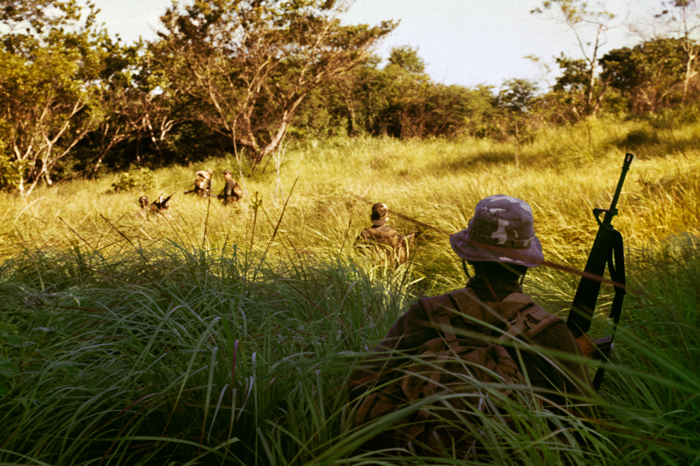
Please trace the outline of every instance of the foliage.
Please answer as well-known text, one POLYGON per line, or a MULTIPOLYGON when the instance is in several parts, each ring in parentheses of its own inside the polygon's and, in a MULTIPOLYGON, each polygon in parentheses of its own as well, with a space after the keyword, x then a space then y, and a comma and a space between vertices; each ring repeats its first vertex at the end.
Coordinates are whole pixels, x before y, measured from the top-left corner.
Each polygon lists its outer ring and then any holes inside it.
POLYGON ((128 67, 136 55, 136 49, 113 42, 104 30, 100 30, 95 23, 95 8, 89 1, 86 9, 81 8, 75 0, 65 2, 53 1, 22 2, 22 6, 12 4, 6 5, 2 19, 3 30, 0 48, 0 124, 0 137, 8 147, 14 176, 19 178, 18 189, 24 195, 29 195, 42 178, 49 186, 53 183, 52 176, 60 172, 62 163, 73 149, 90 133, 100 128, 103 133, 103 145, 117 140, 122 132, 128 131, 123 122, 116 121, 121 113, 113 102, 120 99, 127 106, 123 94, 130 85, 128 67))
POLYGON ((147 168, 140 168, 138 178, 127 172, 120 173, 117 180, 112 185, 112 192, 116 193, 132 191, 136 189, 143 191, 151 190, 154 186, 154 179, 153 172, 147 168))
POLYGON ((678 104, 682 99, 683 92, 684 56, 682 45, 679 40, 671 39, 659 39, 642 43, 632 48, 624 48, 612 50, 602 57, 600 61, 603 68, 601 78, 628 98, 630 109, 637 114, 656 111, 662 108, 678 104))
MULTIPOLYGON (((581 0, 545 0, 540 8, 532 9, 531 14, 542 14, 547 10, 555 18, 568 26, 574 34, 582 54, 587 65, 584 97, 585 106, 584 115, 595 115, 599 109, 600 105, 605 93, 605 88, 596 88, 596 68, 598 64, 598 58, 605 32, 611 28, 611 23, 615 15, 605 10, 603 4, 598 4, 596 8, 591 7, 588 2, 581 0)), ((582 62, 559 61, 560 66, 567 68, 581 68, 582 62)))
POLYGON ((320 85, 342 75, 368 58, 370 48, 394 28, 395 23, 385 22, 378 26, 342 26, 336 16, 344 9, 342 3, 319 0, 300 2, 232 0, 218 0, 214 2, 197 2, 185 7, 172 6, 161 18, 166 31, 160 34, 161 40, 152 44, 151 50, 168 80, 168 87, 178 93, 189 95, 200 108, 199 117, 215 130, 230 137, 233 147, 245 147, 251 162, 256 166, 281 143, 292 118, 309 93, 320 85))
MULTIPOLYGON (((11 463, 23 459, 46 464, 92 464, 100 460, 141 465, 155 462, 257 464, 365 464, 370 459, 396 462, 399 453, 404 464, 457 464, 447 456, 429 460, 401 452, 358 453, 355 448, 391 422, 385 418, 363 429, 352 428, 353 407, 348 404, 345 385, 352 368, 414 298, 407 270, 378 277, 360 264, 337 259, 319 260, 296 254, 283 263, 268 262, 234 247, 208 251, 176 244, 142 249, 129 237, 120 241, 121 254, 112 257, 83 244, 64 250, 30 252, 4 262, 0 268, 0 305, 2 312, 0 371, 0 436, 3 440, 2 461, 11 463)), ((596 425, 551 412, 531 412, 514 405, 505 407, 520 427, 513 433, 496 429, 486 418, 480 434, 489 436, 487 463, 506 465, 527 463, 628 464, 688 463, 698 456, 698 375, 692 370, 698 364, 697 277, 691 273, 698 268, 695 239, 670 244, 662 252, 632 257, 633 271, 654 267, 659 273, 644 275, 633 272, 633 286, 602 395, 588 400, 609 414, 596 425), (550 435, 552 424, 560 435, 550 435)), ((567 281, 548 278, 543 293, 568 293, 567 281)))

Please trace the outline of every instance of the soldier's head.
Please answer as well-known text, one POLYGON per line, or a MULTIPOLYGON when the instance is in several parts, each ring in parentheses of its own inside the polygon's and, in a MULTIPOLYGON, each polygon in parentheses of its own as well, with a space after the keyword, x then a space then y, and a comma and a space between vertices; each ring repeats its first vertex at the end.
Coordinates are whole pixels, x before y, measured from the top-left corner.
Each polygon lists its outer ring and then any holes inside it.
POLYGON ((231 179, 233 174, 231 170, 229 169, 227 169, 223 171, 225 179, 231 179))
POLYGON ((149 204, 149 202, 147 196, 141 196, 138 201, 140 207, 143 208, 147 207, 149 204))
POLYGON ((387 223, 388 219, 389 221, 388 209, 387 205, 383 203, 377 203, 372 206, 371 219, 372 225, 377 226, 381 226, 387 223))
POLYGON ((450 244, 458 256, 473 265, 478 270, 488 268, 486 262, 505 264, 504 270, 523 272, 530 268, 539 266, 544 259, 540 242, 534 231, 534 221, 531 208, 525 201, 505 195, 494 195, 485 198, 477 203, 474 215, 469 222, 468 228, 450 236, 450 244), (510 263, 514 267, 507 267, 510 263))

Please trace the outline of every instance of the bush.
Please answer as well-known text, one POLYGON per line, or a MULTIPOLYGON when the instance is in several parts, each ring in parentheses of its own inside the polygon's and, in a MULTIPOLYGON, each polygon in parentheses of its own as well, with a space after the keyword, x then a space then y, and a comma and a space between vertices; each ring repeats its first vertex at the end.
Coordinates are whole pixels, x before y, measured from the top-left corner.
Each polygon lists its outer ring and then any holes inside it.
POLYGON ((132 191, 138 189, 145 191, 153 188, 155 184, 153 173, 149 168, 140 168, 138 178, 127 172, 120 173, 117 181, 112 184, 112 192, 116 193, 132 191))

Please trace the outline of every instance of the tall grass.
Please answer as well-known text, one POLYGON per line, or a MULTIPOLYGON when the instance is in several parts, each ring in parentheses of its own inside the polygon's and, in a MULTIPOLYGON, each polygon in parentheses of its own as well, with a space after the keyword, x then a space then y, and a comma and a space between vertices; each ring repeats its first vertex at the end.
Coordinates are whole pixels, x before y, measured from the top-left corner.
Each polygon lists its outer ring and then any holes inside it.
MULTIPOLYGON (((633 149, 638 157, 629 174, 615 223, 627 240, 630 290, 602 392, 579 401, 593 405, 600 414, 588 423, 563 414, 509 408, 520 421, 519 430, 507 433, 485 418, 483 431, 493 439, 490 464, 692 464, 700 461, 698 346, 700 342, 699 235, 697 122, 692 121, 658 132, 654 122, 611 123, 591 120, 518 146, 479 140, 398 141, 387 139, 340 139, 287 147, 279 179, 274 170, 241 180, 249 196, 234 209, 179 193, 190 186, 194 167, 173 167, 155 172, 156 186, 151 192, 107 194, 113 179, 65 182, 25 200, 5 193, 0 198, 0 464, 394 464, 455 464, 451 458, 422 459, 394 452, 372 459, 357 449, 392 419, 357 429, 352 427, 353 406, 347 402, 346 382, 353 368, 418 296, 463 286, 462 268, 449 248, 446 234, 464 228, 478 199, 498 192, 526 199, 534 207, 537 232, 550 260, 581 267, 596 227, 590 208, 608 206, 625 150, 633 149), (412 262, 394 271, 376 264, 351 246, 366 223, 371 202, 387 201, 398 229, 418 232, 412 262), (143 220, 133 215, 139 195, 177 192, 168 216, 143 220)), ((577 278, 542 266, 529 273, 525 290, 552 312, 566 312, 577 278)), ((594 332, 603 335, 611 330, 604 314, 612 295, 604 288, 594 332)), ((201 166, 219 172, 233 163, 219 158, 201 166)))
MULTIPOLYGON (((414 298, 407 269, 379 276, 366 264, 296 255, 283 262, 260 262, 260 258, 237 250, 189 250, 173 245, 136 251, 129 245, 120 256, 109 260, 79 247, 60 255, 29 254, 4 262, 1 272, 4 395, 0 403, 0 462, 45 464, 361 464, 368 458, 355 450, 392 419, 386 419, 358 430, 351 427, 352 406, 348 404, 345 386, 354 364, 384 333, 414 298)), ((688 464, 700 455, 700 377, 694 369, 700 361, 697 305, 699 301, 697 239, 668 244, 661 254, 674 254, 674 261, 662 261, 658 255, 634 255, 634 262, 655 267, 655 274, 634 273, 634 284, 602 394, 586 400, 605 412, 589 424, 561 414, 525 410, 516 403, 509 408, 519 421, 520 431, 506 432, 496 424, 480 432, 500 432, 501 447, 491 449, 491 464, 557 464, 564 457, 574 464, 688 464), (559 435, 549 435, 551 424, 560 425, 559 435), (585 448, 577 441, 582 436, 588 440, 585 448)), ((403 453, 400 462, 425 465, 425 460, 403 453)), ((448 457, 430 460, 438 464, 452 464, 448 457)), ((382 461, 400 461, 385 453, 382 461)))

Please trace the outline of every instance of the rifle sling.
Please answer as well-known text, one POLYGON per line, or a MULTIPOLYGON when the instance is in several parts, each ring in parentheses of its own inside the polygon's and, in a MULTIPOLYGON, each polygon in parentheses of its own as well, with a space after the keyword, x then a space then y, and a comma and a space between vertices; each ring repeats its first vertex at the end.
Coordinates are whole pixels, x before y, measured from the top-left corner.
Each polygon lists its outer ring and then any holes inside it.
MULTIPOLYGON (((615 292, 609 317, 613 319, 613 331, 611 337, 611 343, 603 351, 606 360, 609 357, 615 335, 621 315, 623 301, 626 293, 625 284, 624 247, 622 235, 619 231, 613 229, 613 236, 612 243, 607 262, 611 280, 621 286, 615 286, 615 292)), ((600 367, 597 372, 593 380, 593 387, 597 392, 600 388, 605 371, 604 367, 600 367)))

